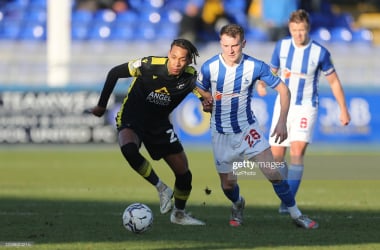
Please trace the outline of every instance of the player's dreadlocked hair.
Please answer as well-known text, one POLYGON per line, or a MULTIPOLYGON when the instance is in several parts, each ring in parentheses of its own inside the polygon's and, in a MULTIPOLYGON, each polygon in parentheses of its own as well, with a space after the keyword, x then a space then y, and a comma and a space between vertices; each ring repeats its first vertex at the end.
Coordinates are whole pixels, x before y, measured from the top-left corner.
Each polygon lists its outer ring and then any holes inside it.
POLYGON ((196 57, 199 57, 199 54, 197 49, 189 40, 183 39, 176 39, 172 42, 171 47, 171 48, 174 46, 178 46, 188 51, 188 57, 189 61, 195 64, 196 64, 196 57))

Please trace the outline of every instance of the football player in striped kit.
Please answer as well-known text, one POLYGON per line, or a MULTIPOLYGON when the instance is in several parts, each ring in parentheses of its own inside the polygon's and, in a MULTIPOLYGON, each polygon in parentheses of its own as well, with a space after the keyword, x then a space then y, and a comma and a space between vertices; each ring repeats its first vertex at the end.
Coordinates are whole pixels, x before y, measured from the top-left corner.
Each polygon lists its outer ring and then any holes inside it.
POLYGON ((302 214, 298 208, 296 202, 287 182, 282 177, 271 152, 269 143, 260 129, 256 118, 251 108, 251 100, 256 80, 262 80, 279 93, 281 105, 281 113, 272 136, 280 143, 287 138, 286 119, 289 106, 289 90, 279 77, 273 74, 269 66, 262 61, 243 53, 243 49, 246 43, 244 30, 241 26, 234 24, 229 24, 221 28, 220 35, 220 43, 222 52, 210 58, 202 65, 197 84, 199 93, 204 97, 202 103, 205 110, 211 111, 212 144, 216 168, 220 178, 222 189, 225 195, 232 203, 231 217, 229 222, 232 227, 240 226, 243 222, 243 212, 245 204, 244 198, 240 195, 239 186, 237 181, 238 177, 235 173, 236 168, 245 168, 249 169, 253 162, 258 163, 258 167, 272 184, 276 194, 288 207, 291 217, 297 225, 307 229, 318 228, 318 223, 302 214))
MULTIPOLYGON (((350 115, 346 103, 343 89, 337 73, 332 62, 330 52, 324 47, 315 41, 309 38, 310 24, 308 13, 304 10, 300 9, 293 12, 290 17, 288 25, 291 37, 278 41, 275 47, 270 64, 273 72, 278 73, 289 89, 291 93, 290 105, 287 122, 288 134, 288 138, 283 143, 279 144, 271 138, 269 140, 275 160, 279 162, 284 162, 284 166, 281 170, 283 175, 288 181, 294 196, 297 192, 304 172, 304 157, 308 144, 312 142, 313 129, 316 122, 318 109, 318 85, 320 73, 324 74, 329 84, 340 109, 340 121, 343 126, 349 125, 350 119, 350 115), (288 167, 285 161, 286 148, 290 146, 290 164, 288 167)), ((275 130, 276 120, 278 119, 280 108, 279 98, 277 97, 273 113, 271 131, 275 130)), ((266 94, 265 86, 261 81, 257 86, 258 93, 262 96, 266 94)), ((288 213, 288 209, 283 202, 279 208, 279 213, 288 213)))

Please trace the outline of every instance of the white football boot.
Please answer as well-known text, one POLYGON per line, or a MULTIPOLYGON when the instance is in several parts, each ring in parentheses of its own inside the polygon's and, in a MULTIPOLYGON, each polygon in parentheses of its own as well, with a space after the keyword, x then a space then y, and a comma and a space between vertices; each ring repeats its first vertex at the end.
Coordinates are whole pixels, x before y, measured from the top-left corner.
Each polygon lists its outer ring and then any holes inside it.
POLYGON ((161 214, 165 214, 169 212, 172 208, 172 204, 173 190, 169 187, 163 183, 162 182, 162 187, 160 187, 161 191, 158 191, 160 202, 160 210, 161 214))
POLYGON ((170 217, 170 221, 175 224, 186 225, 205 225, 205 222, 204 222, 193 217, 188 213, 187 213, 183 210, 178 210, 180 209, 173 208, 173 210, 170 217))

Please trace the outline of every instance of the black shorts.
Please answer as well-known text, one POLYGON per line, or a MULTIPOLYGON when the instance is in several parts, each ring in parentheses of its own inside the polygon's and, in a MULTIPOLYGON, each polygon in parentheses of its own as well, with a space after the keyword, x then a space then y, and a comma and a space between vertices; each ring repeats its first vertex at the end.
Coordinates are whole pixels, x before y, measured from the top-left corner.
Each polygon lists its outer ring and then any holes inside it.
POLYGON ((138 136, 150 155, 153 160, 159 160, 164 157, 171 154, 175 154, 179 153, 183 151, 183 147, 178 137, 174 131, 172 124, 168 120, 167 122, 158 124, 153 128, 147 128, 142 125, 124 124, 118 128, 119 131, 124 128, 129 128, 133 130, 138 136))

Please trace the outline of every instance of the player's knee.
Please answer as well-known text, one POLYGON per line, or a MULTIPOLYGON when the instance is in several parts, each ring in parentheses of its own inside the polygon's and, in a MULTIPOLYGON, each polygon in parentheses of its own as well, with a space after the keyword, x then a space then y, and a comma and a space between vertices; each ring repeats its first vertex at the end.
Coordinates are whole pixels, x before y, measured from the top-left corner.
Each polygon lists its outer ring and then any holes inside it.
POLYGON ((291 164, 295 164, 299 165, 303 164, 304 160, 304 155, 301 153, 297 154, 290 155, 290 158, 291 164))
POLYGON ((138 170, 143 164, 145 160, 143 156, 139 153, 139 150, 136 144, 134 143, 128 143, 122 146, 121 147, 121 151, 125 159, 126 159, 133 169, 138 170))
POLYGON ((234 186, 232 185, 222 185, 222 188, 223 192, 227 193, 225 192, 231 192, 234 188, 234 186))
POLYGON ((282 181, 283 180, 268 180, 273 184, 280 184, 282 181))
POLYGON ((272 183, 277 183, 282 181, 283 179, 282 175, 281 174, 277 169, 273 169, 265 168, 266 169, 262 169, 263 174, 265 175, 268 180, 272 183))
POLYGON ((192 184, 191 186, 192 180, 192 174, 190 170, 188 170, 185 174, 177 175, 176 176, 175 185, 178 189, 183 190, 191 190, 192 188, 192 184))
POLYGON ((223 179, 222 178, 221 183, 222 190, 233 190, 237 184, 237 181, 235 180, 223 179))
POLYGON ((277 162, 285 162, 285 158, 281 155, 273 155, 274 161, 277 162))

